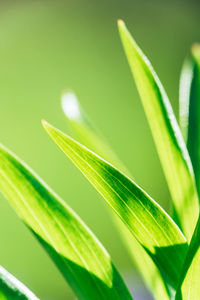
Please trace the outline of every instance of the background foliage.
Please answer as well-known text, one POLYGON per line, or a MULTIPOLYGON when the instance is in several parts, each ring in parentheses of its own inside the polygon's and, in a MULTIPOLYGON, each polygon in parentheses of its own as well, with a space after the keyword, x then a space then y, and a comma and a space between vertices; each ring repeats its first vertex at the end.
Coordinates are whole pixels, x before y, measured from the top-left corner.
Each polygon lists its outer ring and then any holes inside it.
MULTIPOLYGON (((141 104, 128 67, 117 32, 116 18, 123 18, 140 46, 149 57, 165 87, 176 112, 178 103, 178 80, 183 59, 192 43, 200 40, 199 27, 199 1, 130 1, 126 0, 94 1, 14 1, 0 2, 0 116, 1 141, 23 158, 59 194, 73 207, 92 229, 110 252, 116 265, 122 273, 130 287, 134 288, 138 279, 135 273, 132 273, 132 264, 108 213, 103 202, 98 200, 97 194, 70 162, 64 159, 62 154, 52 144, 41 127, 40 118, 51 120, 66 132, 65 116, 61 117, 60 98, 61 91, 69 87, 75 90, 83 107, 98 126, 111 145, 133 173, 134 177, 139 184, 167 209, 169 195, 141 104)), ((1 214, 0 223, 1 245, 0 252, 1 264, 26 284, 44 299, 65 299, 73 296, 53 264, 10 208, 5 200, 0 195, 0 206, 1 214)))

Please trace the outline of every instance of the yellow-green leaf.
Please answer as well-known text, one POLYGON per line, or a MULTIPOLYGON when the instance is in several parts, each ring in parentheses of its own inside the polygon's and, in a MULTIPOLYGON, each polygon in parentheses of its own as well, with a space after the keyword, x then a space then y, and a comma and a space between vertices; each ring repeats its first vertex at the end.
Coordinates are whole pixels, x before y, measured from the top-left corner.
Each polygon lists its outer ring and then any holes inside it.
POLYGON ((198 54, 200 51, 200 45, 196 44, 191 48, 191 53, 189 57, 185 61, 181 74, 180 87, 180 94, 179 103, 180 107, 179 111, 180 117, 180 124, 191 159, 195 175, 198 193, 200 196, 200 57, 198 54))
POLYGON ((120 35, 125 52, 140 95, 158 152, 165 175, 167 180, 174 204, 184 232, 187 238, 190 239, 193 233, 198 217, 199 208, 198 203, 198 199, 192 166, 184 141, 168 98, 161 83, 147 58, 138 46, 127 29, 122 20, 118 21, 120 35))
POLYGON ((185 238, 177 226, 172 220, 157 203, 129 178, 104 160, 74 140, 46 122, 43 122, 44 127, 49 135, 58 146, 79 169, 110 205, 147 252, 152 258, 159 268, 165 275, 173 287, 177 286, 181 269, 184 261, 186 252, 188 247, 185 238))
MULTIPOLYGON (((114 153, 105 140, 101 135, 94 127, 83 111, 75 95, 71 92, 65 92, 62 97, 62 107, 66 117, 69 125, 72 131, 80 142, 87 147, 114 165, 127 174, 127 169, 120 161, 116 154, 114 153)), ((127 246, 131 256, 133 259, 147 286, 152 293, 154 299, 160 300, 160 294, 163 300, 168 300, 169 298, 168 290, 164 281, 158 269, 155 264, 146 252, 138 242, 131 234, 124 225, 118 218, 113 218, 127 246)))
POLYGON ((200 217, 199 219, 196 228, 191 241, 187 255, 182 273, 180 282, 176 295, 176 300, 194 300, 199 299, 200 293, 200 286, 199 282, 200 276, 200 217))
MULTIPOLYGON (((0 150, 0 190, 8 200, 16 212, 27 226, 28 226, 48 252, 80 300, 81 299, 85 300, 120 299, 124 299, 128 300, 132 299, 122 279, 113 264, 110 257, 107 252, 96 238, 75 213, 40 179, 23 163, 1 145, 0 150)), ((70 184, 69 180, 66 184, 70 184)))
MULTIPOLYGON (((194 169, 197 186, 199 195, 200 195, 200 141, 200 88, 200 44, 195 44, 191 49, 191 56, 186 61, 183 67, 180 84, 180 124, 183 131, 194 169)), ((177 289, 176 300, 188 300, 199 299, 200 291, 200 286, 199 282, 200 274, 200 217, 193 235, 184 266, 178 290, 177 289)))

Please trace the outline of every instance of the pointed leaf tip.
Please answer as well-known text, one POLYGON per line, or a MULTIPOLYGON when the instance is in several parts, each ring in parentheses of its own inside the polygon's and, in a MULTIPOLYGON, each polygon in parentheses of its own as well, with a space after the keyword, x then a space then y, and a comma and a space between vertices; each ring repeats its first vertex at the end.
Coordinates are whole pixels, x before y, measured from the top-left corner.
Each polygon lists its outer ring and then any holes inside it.
POLYGON ((51 126, 46 120, 42 119, 41 122, 43 126, 45 129, 46 130, 48 130, 48 127, 52 127, 51 126))
POLYGON ((167 95, 163 87, 150 62, 139 47, 124 24, 122 27, 120 23, 119 30, 122 43, 139 93, 153 136, 161 162, 169 187, 176 211, 185 234, 189 240, 194 230, 198 217, 199 204, 191 161, 177 122, 167 95))
POLYGON ((187 246, 185 238, 171 219, 152 198, 151 198, 131 180, 118 170, 94 153, 53 126, 49 125, 48 134, 58 146, 65 154, 76 166, 90 182, 109 204, 148 253, 157 265, 165 274, 172 286, 176 287, 178 282, 180 270, 181 270, 187 249, 187 246), (177 250, 174 245, 180 245, 177 250), (167 228, 167 236, 164 228, 167 228), (164 251, 158 251, 159 247, 164 251))
POLYGON ((45 125, 46 122, 43 118, 41 121, 42 125, 45 125))
POLYGON ((124 23, 124 21, 123 20, 119 18, 117 21, 119 25, 123 25, 124 23))
POLYGON ((50 135, 51 131, 53 131, 54 128, 53 127, 51 124, 44 120, 42 120, 42 123, 43 127, 48 134, 50 135))
POLYGON ((125 22, 121 19, 118 19, 117 22, 119 30, 123 28, 126 28, 125 22))
MULTIPOLYGON (((125 227, 120 227, 124 225, 119 221, 117 224, 124 239, 129 249, 131 255, 145 281, 147 286, 151 292, 153 292, 155 299, 160 300, 160 296, 162 293, 162 300, 169 300, 168 291, 163 280, 159 271, 154 263, 148 255, 142 248, 137 241, 133 239, 131 235, 125 227)), ((101 135, 99 134, 90 121, 83 112, 80 103, 78 99, 79 108, 81 119, 81 123, 79 119, 72 120, 67 117, 67 121, 69 126, 70 126, 74 136, 78 138, 79 142, 84 144, 88 148, 90 149, 122 171, 126 174, 130 174, 129 172, 116 155, 101 135)), ((117 222, 117 219, 114 220, 117 222)), ((132 177, 131 175, 128 177, 132 177)))
POLYGON ((191 50, 192 54, 197 61, 197 63, 200 59, 200 43, 195 43, 194 45, 193 43, 191 50))
MULTIPOLYGON (((113 264, 109 255, 100 243, 87 227, 65 202, 62 200, 41 180, 24 164, 12 154, 5 149, 0 150, 0 191, 8 200, 11 205, 24 222, 31 230, 57 265, 64 277, 70 284, 78 299, 98 300, 107 299, 117 300, 122 299, 131 300, 132 298, 122 279, 113 264)), ((13 296, 9 293, 8 297, 2 297, 4 291, 1 287, 8 289, 13 281, 7 283, 2 276, 2 272, 0 267, 0 299, 19 300, 40 300, 36 298, 26 297, 22 293, 24 288, 17 289, 12 284, 14 292, 18 297, 13 296)), ((44 120, 43 124, 49 135, 54 134, 53 127, 44 120)))

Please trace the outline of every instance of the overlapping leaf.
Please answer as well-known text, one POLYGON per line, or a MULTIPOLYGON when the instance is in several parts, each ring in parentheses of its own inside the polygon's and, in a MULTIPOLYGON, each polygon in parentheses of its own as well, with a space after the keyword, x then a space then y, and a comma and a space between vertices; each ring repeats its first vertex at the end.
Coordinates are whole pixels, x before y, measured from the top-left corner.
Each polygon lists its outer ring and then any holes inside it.
POLYGON ((191 48, 191 54, 186 60, 183 67, 181 75, 180 86, 180 107, 179 111, 180 115, 180 125, 186 142, 193 166, 199 195, 200 195, 200 58, 198 54, 200 50, 200 45, 196 44, 191 48))
MULTIPOLYGON (((198 191, 200 194, 200 177, 199 173, 200 169, 200 45, 193 45, 190 60, 186 62, 183 68, 180 87, 180 121, 182 129, 185 133, 185 137, 194 168, 198 191)), ((189 300, 198 299, 200 294, 200 286, 199 282, 200 274, 200 218, 199 218, 189 249, 184 266, 178 290, 176 296, 176 300, 189 300)))
POLYGON ((152 258, 159 268, 165 275, 174 288, 177 285, 187 249, 187 244, 185 238, 177 226, 155 201, 140 188, 130 179, 111 165, 77 142, 46 122, 43 122, 45 129, 53 140, 81 171, 91 183, 110 205, 132 233, 152 258))
POLYGON ((0 299, 3 300, 39 300, 31 291, 18 280, 12 275, 8 272, 1 266, 0 267, 0 299))
POLYGON ((176 300, 190 300, 199 299, 200 291, 200 286, 199 282, 200 274, 200 217, 196 227, 189 249, 184 266, 180 282, 179 287, 176 294, 176 300))
MULTIPOLYGON (((71 92, 65 92, 62 97, 62 107, 70 127, 80 142, 105 159, 126 173, 128 172, 116 155, 109 146, 101 135, 97 131, 92 124, 88 119, 82 109, 75 95, 71 92)), ((138 268, 146 284, 151 291, 155 299, 160 300, 160 295, 162 295, 162 299, 165 300, 169 299, 168 291, 165 283, 162 278, 161 274, 155 264, 139 243, 135 239, 118 218, 115 218, 116 223, 123 238, 134 261, 138 268)))
POLYGON ((124 23, 120 19, 119 24, 119 30, 121 38, 128 60, 134 78, 141 98, 158 152, 165 174, 177 213, 187 238, 190 239, 193 233, 198 217, 198 213, 199 209, 198 204, 198 200, 193 171, 190 159, 185 144, 168 98, 161 84, 150 63, 139 48, 126 28, 124 23))
POLYGON ((2 146, 0 148, 0 191, 5 195, 16 212, 36 236, 55 262, 64 276, 78 297, 85 300, 101 299, 132 299, 127 289, 115 267, 113 265, 109 255, 99 242, 75 213, 36 176, 28 167, 2 146))

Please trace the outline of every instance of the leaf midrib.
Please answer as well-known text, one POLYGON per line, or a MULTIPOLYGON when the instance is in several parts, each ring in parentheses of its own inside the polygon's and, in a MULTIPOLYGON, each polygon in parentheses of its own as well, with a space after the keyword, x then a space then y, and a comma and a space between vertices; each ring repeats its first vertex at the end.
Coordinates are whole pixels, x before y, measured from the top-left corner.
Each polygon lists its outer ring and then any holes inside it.
MULTIPOLYGON (((34 212, 28 204, 29 203, 25 201, 23 196, 15 187, 12 183, 9 178, 4 172, 0 171, 1 174, 6 180, 16 193, 22 201, 22 202, 29 211, 30 213, 38 224, 43 233, 58 253, 60 253, 57 248, 51 237, 43 226, 42 224, 36 216, 34 212)), ((51 213, 47 205, 46 207, 50 215, 57 223, 61 231, 71 244, 77 255, 80 259, 88 272, 91 279, 95 284, 99 291, 101 295, 103 295, 103 299, 105 296, 105 294, 103 294, 99 286, 92 276, 87 264, 84 259, 77 251, 74 247, 74 243, 72 242, 70 238, 67 237, 64 230, 63 230, 61 225, 58 221, 51 213)), ((71 271, 74 275, 74 278, 78 278, 75 274, 68 262, 61 256, 63 261, 67 264, 71 271)), ((103 272, 106 276, 109 281, 110 281, 108 276, 104 269, 102 269, 103 272)), ((118 296, 118 294, 116 291, 116 289, 114 289, 115 292, 118 296)), ((93 256, 96 258, 96 255, 93 256)), ((82 234, 81 237, 82 239, 82 234)), ((87 243, 86 244, 88 247, 87 243)))
MULTIPOLYGON (((127 204, 117 193, 102 177, 98 174, 96 170, 92 167, 68 144, 65 141, 64 143, 65 145, 70 148, 75 155, 79 157, 82 161, 88 165, 88 167, 92 169, 96 175, 102 179, 102 181, 104 181, 106 185, 110 187, 114 192, 122 201, 131 213, 136 219, 138 219, 127 204)), ((151 218, 157 223, 154 218, 143 205, 141 201, 136 197, 142 205, 144 207, 145 211, 147 211, 151 218)), ((109 174, 116 179, 124 186, 119 179, 118 179, 106 169, 105 169, 103 165, 104 170, 109 174)), ((172 263, 172 270, 176 272, 173 273, 179 275, 179 273, 177 273, 177 268, 174 268, 174 266, 172 263)), ((165 231, 164 234, 167 238, 167 239, 170 243, 171 247, 172 246, 175 244, 165 235, 165 231)), ((149 233, 151 237, 151 235, 143 224, 139 221, 139 223, 141 223, 146 232, 149 233)), ((63 144, 63 141, 61 137, 59 136, 56 137, 60 140, 61 144, 63 144)), ((153 238, 154 241, 159 248, 160 246, 157 241, 153 238)), ((127 190, 132 194, 133 194, 128 188, 127 190)), ((167 259, 168 258, 166 254, 164 255, 167 259)), ((87 153, 83 153, 87 156, 88 156, 87 153)), ((123 218, 118 214, 120 216, 121 220, 123 218)), ((96 181, 94 178, 92 179, 95 181, 96 181)), ((182 264, 182 261, 179 262, 182 264)), ((102 193, 101 193, 103 197, 104 197, 102 193)), ((162 228, 161 231, 162 232, 163 232, 162 228)), ((89 159, 91 159, 90 156, 89 159)), ((129 227, 131 230, 130 226, 129 227)), ((179 256, 178 257, 179 259, 179 256)))

